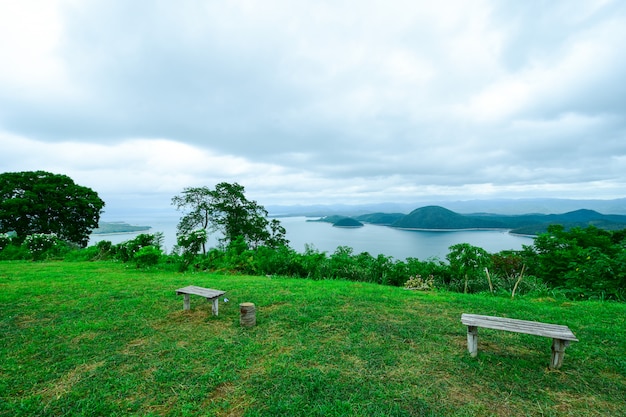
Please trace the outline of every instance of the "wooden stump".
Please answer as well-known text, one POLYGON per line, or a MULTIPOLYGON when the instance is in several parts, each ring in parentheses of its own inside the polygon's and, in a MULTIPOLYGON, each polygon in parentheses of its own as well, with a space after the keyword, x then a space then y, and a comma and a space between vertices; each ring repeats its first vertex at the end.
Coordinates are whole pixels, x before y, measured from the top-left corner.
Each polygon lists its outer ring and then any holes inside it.
POLYGON ((254 303, 240 303, 240 322, 241 326, 246 327, 254 327, 256 324, 256 311, 254 303))

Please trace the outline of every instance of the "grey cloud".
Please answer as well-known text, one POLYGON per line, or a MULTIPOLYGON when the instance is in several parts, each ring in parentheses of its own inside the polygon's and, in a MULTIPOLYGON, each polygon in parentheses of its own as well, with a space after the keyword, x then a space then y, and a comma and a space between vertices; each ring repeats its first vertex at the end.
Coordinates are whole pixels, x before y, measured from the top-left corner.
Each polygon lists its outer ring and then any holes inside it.
POLYGON ((567 184, 607 179, 616 181, 615 189, 626 191, 615 179, 625 174, 615 160, 626 155, 626 55, 621 51, 626 40, 626 9, 618 0, 596 7, 588 2, 408 2, 396 6, 377 1, 357 6, 353 2, 134 2, 67 3, 62 9, 64 36, 56 52, 64 64, 72 91, 27 96, 0 89, 0 129, 51 144, 67 141, 117 144, 136 138, 160 138, 187 143, 223 155, 237 156, 251 163, 264 163, 279 167, 293 177, 301 175, 303 185, 292 183, 277 186, 275 178, 256 178, 258 190, 274 189, 278 196, 288 190, 299 196, 307 186, 310 193, 324 194, 333 182, 358 195, 365 186, 399 189, 416 187, 461 187, 480 183, 532 187, 535 184, 567 184), (481 95, 493 93, 495 100, 480 102, 481 95), (313 191, 316 183, 325 191, 313 191))

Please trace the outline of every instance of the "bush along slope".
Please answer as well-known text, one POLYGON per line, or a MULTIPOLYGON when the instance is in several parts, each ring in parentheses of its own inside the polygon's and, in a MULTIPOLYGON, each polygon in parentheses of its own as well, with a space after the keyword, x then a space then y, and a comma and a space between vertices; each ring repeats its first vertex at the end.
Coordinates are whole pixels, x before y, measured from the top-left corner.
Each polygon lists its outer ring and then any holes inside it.
POLYGON ((142 234, 129 241, 116 245, 103 241, 94 246, 82 249, 70 245, 54 237, 35 235, 21 243, 14 242, 9 235, 0 235, 0 260, 19 259, 113 260, 136 265, 140 268, 157 268, 257 275, 283 276, 316 279, 339 279, 396 286, 403 286, 412 276, 432 280, 434 287, 457 292, 471 293, 488 292, 495 294, 521 295, 531 293, 538 295, 560 294, 572 299, 603 299, 626 300, 626 230, 610 231, 594 227, 566 229, 562 226, 552 225, 547 232, 539 235, 532 246, 526 246, 522 251, 505 251, 493 254, 468 244, 453 245, 445 260, 435 259, 421 260, 414 258, 399 260, 381 254, 374 256, 368 253, 355 253, 351 247, 340 246, 332 253, 321 252, 309 246, 302 254, 285 245, 252 245, 242 237, 237 237, 227 244, 201 254, 201 239, 186 243, 169 254, 162 253, 162 234, 142 234))

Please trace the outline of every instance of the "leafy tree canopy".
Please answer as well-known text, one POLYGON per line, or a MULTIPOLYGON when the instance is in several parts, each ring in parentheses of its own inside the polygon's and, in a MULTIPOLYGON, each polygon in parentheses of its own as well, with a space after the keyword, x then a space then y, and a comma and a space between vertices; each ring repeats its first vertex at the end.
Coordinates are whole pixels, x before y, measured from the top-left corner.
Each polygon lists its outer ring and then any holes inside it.
POLYGON ((449 247, 450 251, 446 257, 450 263, 450 267, 453 272, 459 276, 474 277, 481 275, 486 267, 491 266, 491 258, 488 252, 481 248, 465 243, 460 243, 449 247))
POLYGON ((91 230, 97 227, 102 209, 105 204, 99 197, 97 193, 90 188, 78 185, 68 176, 41 171, 0 173, 0 232, 15 232, 19 240, 24 240, 26 236, 36 233, 53 233, 63 240, 77 244, 83 247, 87 245, 91 230))
POLYGON ((528 251, 533 255, 533 260, 531 272, 551 286, 570 292, 570 296, 577 293, 581 296, 594 296, 612 298, 623 298, 626 293, 626 229, 619 231, 609 231, 590 226, 584 229, 578 228, 566 230, 560 225, 553 225, 548 228, 548 232, 540 235, 535 239, 534 247, 528 251))
MULTIPOLYGON (((288 244, 285 235, 285 230, 277 219, 267 220, 268 212, 255 201, 246 199, 244 187, 236 183, 223 182, 216 185, 215 190, 207 187, 195 187, 185 188, 181 195, 175 196, 172 200, 172 204, 179 210, 186 211, 178 225, 178 236, 187 235, 198 229, 204 229, 211 232, 220 232, 222 236, 222 242, 229 245, 242 238, 249 247, 265 246, 276 247, 288 244)), ((203 252, 206 253, 206 249, 203 241, 203 252)))

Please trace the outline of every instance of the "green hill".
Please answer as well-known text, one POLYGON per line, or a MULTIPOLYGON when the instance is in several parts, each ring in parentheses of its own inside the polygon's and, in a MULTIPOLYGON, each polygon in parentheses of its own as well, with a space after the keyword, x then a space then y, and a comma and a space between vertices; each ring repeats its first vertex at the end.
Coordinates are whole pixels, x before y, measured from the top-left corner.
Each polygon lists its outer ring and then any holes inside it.
POLYGON ((144 271, 111 262, 10 262, 0 262, 0 325, 2 333, 0 348, 0 415, 16 417, 73 415, 80 416, 289 416, 300 417, 381 416, 398 417, 423 416, 626 416, 626 381, 624 303, 592 302, 567 302, 546 297, 539 299, 408 291, 401 288, 337 280, 291 279, 150 270, 144 271), (567 325, 581 341, 568 347, 560 371, 547 371, 551 339, 492 330, 480 330, 478 358, 471 358, 466 349, 467 328, 460 323, 461 313, 484 314, 567 325), (184 311, 182 297, 175 294, 175 290, 189 284, 225 290, 229 302, 219 299, 219 317, 211 314, 211 303, 192 295, 190 310, 184 311), (256 327, 241 328, 239 303, 252 301, 256 307, 256 327))
POLYGON ((334 223, 333 224, 334 227, 363 227, 363 223, 355 219, 346 217, 346 218, 341 219, 334 223))
POLYGON ((306 221, 321 222, 330 223, 334 226, 339 227, 362 227, 363 223, 351 217, 340 215, 330 215, 328 216, 322 217, 316 220, 308 220, 306 221))
POLYGON ((412 229, 450 230, 459 229, 510 229, 512 233, 529 234, 536 234, 545 232, 550 224, 561 224, 567 229, 578 227, 584 228, 590 226, 608 230, 620 230, 626 228, 626 216, 620 215, 605 215, 592 210, 578 210, 562 214, 550 214, 502 215, 483 213, 467 215, 457 213, 439 206, 426 206, 415 210, 390 225, 394 227, 412 229))
POLYGON ((549 225, 554 224, 563 225, 566 230, 576 227, 584 228, 592 226, 607 230, 621 230, 626 228, 626 215, 605 215, 592 210, 583 209, 561 214, 548 214, 503 215, 487 213, 460 214, 440 206, 426 206, 414 210, 407 215, 400 213, 383 213, 379 212, 349 217, 342 215, 329 215, 313 221, 327 222, 337 226, 354 227, 366 223, 408 229, 448 230, 487 229, 507 229, 513 233, 535 235, 546 232, 549 225))
POLYGON ((322 218, 312 220, 312 219, 307 220, 307 221, 312 222, 322 222, 329 223, 333 224, 341 220, 346 218, 346 216, 342 215, 327 215, 329 216, 320 217, 322 218))
POLYGON ((403 228, 428 229, 459 229, 482 228, 505 228, 506 226, 497 219, 493 219, 488 217, 477 217, 462 215, 439 206, 426 206, 415 210, 392 224, 394 227, 403 228))
POLYGON ((391 225, 407 215, 400 213, 371 213, 357 216, 354 218, 362 222, 379 225, 391 225))

